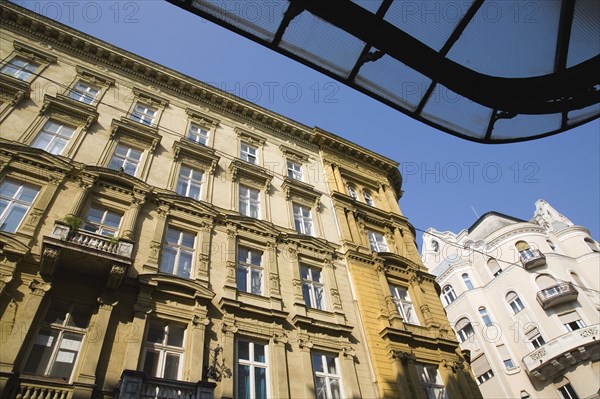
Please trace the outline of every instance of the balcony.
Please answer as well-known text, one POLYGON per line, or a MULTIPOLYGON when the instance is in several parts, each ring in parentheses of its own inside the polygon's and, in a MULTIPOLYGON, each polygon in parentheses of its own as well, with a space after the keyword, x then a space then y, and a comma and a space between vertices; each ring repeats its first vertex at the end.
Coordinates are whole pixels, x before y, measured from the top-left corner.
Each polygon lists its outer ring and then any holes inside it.
POLYGON ((555 285, 542 290, 537 293, 536 298, 539 303, 543 309, 547 309, 552 307, 556 305, 572 301, 578 298, 578 291, 572 283, 568 282, 555 285))
POLYGON ((536 267, 544 265, 546 263, 546 259, 544 255, 540 251, 536 249, 527 249, 519 252, 521 262, 523 266, 526 270, 529 270, 536 267))
POLYGON ((178 381, 146 376, 143 371, 124 370, 122 374, 121 379, 115 393, 115 399, 212 399, 214 396, 214 389, 216 384, 203 381, 193 382, 178 381))
POLYGON ((536 377, 541 380, 549 380, 562 373, 565 368, 571 367, 583 362, 593 362, 600 359, 600 325, 597 324, 564 334, 548 342, 544 345, 530 353, 523 358, 523 363, 528 374, 536 377))
POLYGON ((32 376, 21 376, 9 394, 8 397, 19 399, 39 398, 40 399, 50 398, 55 399, 70 399, 73 395, 73 386, 53 379, 30 375, 32 376))

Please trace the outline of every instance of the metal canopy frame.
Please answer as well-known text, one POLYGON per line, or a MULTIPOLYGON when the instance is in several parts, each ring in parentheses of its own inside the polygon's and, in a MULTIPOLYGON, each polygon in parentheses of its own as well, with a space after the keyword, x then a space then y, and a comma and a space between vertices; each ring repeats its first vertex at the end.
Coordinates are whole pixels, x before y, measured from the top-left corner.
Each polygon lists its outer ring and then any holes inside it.
MULTIPOLYGON (((218 0, 166 0, 173 4, 201 16, 338 80, 412 117, 448 133, 469 140, 485 143, 502 143, 530 140, 562 132, 597 118, 600 114, 600 85, 600 54, 567 68, 567 57, 574 17, 575 1, 562 0, 557 30, 553 73, 527 77, 500 77, 478 72, 448 58, 449 52, 487 0, 474 0, 440 49, 436 50, 384 19, 394 0, 383 0, 375 13, 350 0, 279 0, 286 10, 276 30, 268 34, 258 34, 253 22, 239 15, 233 15, 217 5, 218 0), (335 28, 347 33, 363 43, 362 50, 348 73, 340 73, 339 68, 314 61, 318 55, 310 54, 310 49, 292 50, 282 44, 292 22, 302 13, 309 13, 335 28), (356 78, 366 64, 380 60, 385 54, 431 80, 418 104, 412 107, 383 95, 356 78), (478 134, 443 120, 443 116, 427 114, 423 112, 435 89, 440 85, 488 110, 489 118, 478 134), (494 131, 497 122, 525 115, 561 115, 559 125, 535 134, 523 131, 503 136, 494 131), (593 109, 578 120, 571 120, 568 112, 589 108, 593 109)), ((323 36, 322 40, 335 39, 323 36)))

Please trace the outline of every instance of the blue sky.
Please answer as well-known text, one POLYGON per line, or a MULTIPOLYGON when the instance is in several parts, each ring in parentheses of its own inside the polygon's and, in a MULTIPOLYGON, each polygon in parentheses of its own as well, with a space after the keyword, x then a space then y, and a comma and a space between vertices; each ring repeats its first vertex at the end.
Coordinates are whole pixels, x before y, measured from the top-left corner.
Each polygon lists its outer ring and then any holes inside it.
POLYGON ((469 142, 438 131, 300 64, 161 0, 145 1, 13 1, 18 4, 129 51, 230 92, 309 126, 318 126, 401 163, 405 195, 400 201, 402 211, 417 229, 433 228, 457 232, 468 227, 482 214, 492 210, 523 219, 531 219, 535 200, 542 198, 575 223, 587 227, 597 241, 600 237, 600 120, 595 121, 555 136, 525 143, 494 145, 486 145, 469 142))

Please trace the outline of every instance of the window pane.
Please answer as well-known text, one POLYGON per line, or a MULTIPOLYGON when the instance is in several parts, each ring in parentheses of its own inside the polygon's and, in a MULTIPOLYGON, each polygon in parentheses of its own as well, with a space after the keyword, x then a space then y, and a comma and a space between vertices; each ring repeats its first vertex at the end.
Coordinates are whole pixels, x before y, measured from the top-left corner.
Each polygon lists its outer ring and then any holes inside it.
POLYGON ((262 272, 258 270, 252 270, 251 275, 251 284, 252 286, 251 293, 256 294, 258 295, 262 293, 262 272))
POLYGON ((159 353, 151 350, 146 350, 145 358, 143 367, 143 371, 148 375, 154 377, 159 377, 159 353))
POLYGON ((15 182, 8 180, 4 180, 0 186, 0 195, 1 195, 8 198, 15 198, 15 195, 20 186, 20 185, 15 183, 15 182))
POLYGON ((328 356, 325 357, 325 358, 327 362, 328 372, 331 374, 337 374, 336 369, 335 358, 328 356))
POLYGON ((248 292, 247 281, 247 279, 248 269, 243 267, 238 267, 237 270, 237 288, 239 291, 248 292))
POLYGON ((159 323, 154 322, 152 323, 151 323, 148 330, 146 342, 153 343, 161 344, 164 342, 165 334, 165 329, 163 325, 159 323))
POLYGON ((255 368, 254 371, 255 382, 254 380, 255 387, 254 398, 267 398, 266 385, 266 368, 255 368))
POLYGON ((238 358, 241 359, 246 360, 250 360, 249 349, 249 343, 247 342, 242 341, 238 341, 238 358))
POLYGON ((249 366, 243 365, 238 365, 238 388, 237 397, 241 399, 251 399, 250 384, 250 370, 249 366))
POLYGON ((167 345, 178 347, 183 347, 183 342, 185 330, 185 327, 178 325, 172 325, 170 324, 168 328, 167 345))
POLYGON ((323 290, 323 288, 321 287, 314 287, 316 302, 315 307, 318 309, 324 309, 323 290))
POLYGON ((161 261, 160 270, 161 272, 168 273, 172 274, 174 269, 175 262, 176 252, 173 248, 169 247, 164 247, 161 261))
POLYGON ((254 361, 264 363, 265 361, 265 346, 260 344, 254 344, 254 361))
POLYGON ((316 395, 317 399, 327 399, 326 382, 325 378, 323 377, 316 377, 316 395))
POLYGON ((340 390, 339 380, 337 379, 332 379, 330 385, 332 397, 334 399, 338 399, 341 397, 340 390))
POLYGON ((171 353, 167 353, 166 356, 163 378, 170 379, 177 379, 178 377, 179 364, 180 360, 180 355, 171 353))
POLYGON ((121 219, 121 215, 117 213, 109 211, 108 210, 105 221, 105 225, 116 228, 119 227, 121 219))
POLYGON ((38 334, 34 345, 33 346, 24 368, 24 371, 38 375, 44 375, 57 341, 58 334, 57 330, 42 329, 38 334))
POLYGON ((6 218, 4 222, 0 227, 0 230, 12 233, 16 231, 20 223, 28 209, 21 206, 13 206, 6 218))
POLYGON ((186 251, 181 251, 179 261, 177 273, 180 277, 189 278, 191 274, 191 269, 192 261, 193 257, 192 254, 186 251))
POLYGON ((322 356, 317 354, 313 354, 312 357, 313 371, 318 372, 323 372, 322 356))

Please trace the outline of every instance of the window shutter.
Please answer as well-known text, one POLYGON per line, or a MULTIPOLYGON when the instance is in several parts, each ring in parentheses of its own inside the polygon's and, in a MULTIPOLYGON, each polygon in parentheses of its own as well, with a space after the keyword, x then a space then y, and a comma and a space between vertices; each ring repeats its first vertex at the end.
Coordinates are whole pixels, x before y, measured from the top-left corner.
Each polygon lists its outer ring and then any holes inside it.
POLYGON ((487 358, 485 355, 481 355, 481 356, 475 359, 472 363, 471 367, 476 377, 480 376, 489 370, 491 370, 491 368, 487 358))

